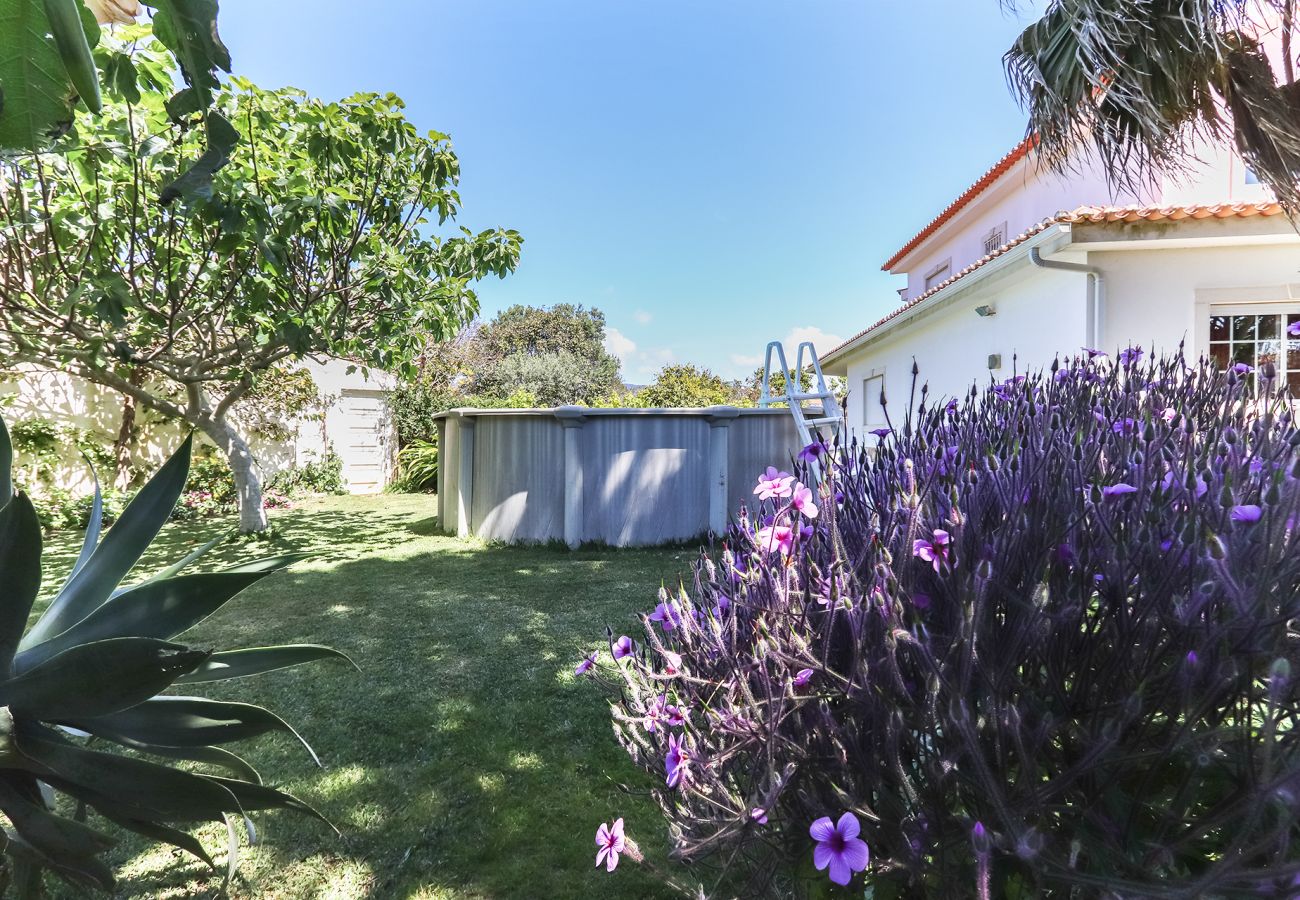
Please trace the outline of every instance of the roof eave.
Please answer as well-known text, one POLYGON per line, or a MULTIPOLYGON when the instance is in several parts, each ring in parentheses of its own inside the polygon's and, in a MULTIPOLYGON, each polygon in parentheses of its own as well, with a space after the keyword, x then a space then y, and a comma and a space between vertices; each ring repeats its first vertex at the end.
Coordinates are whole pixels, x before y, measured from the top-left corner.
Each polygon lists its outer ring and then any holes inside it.
POLYGON ((1056 223, 1024 241, 1002 255, 988 262, 912 307, 852 340, 834 349, 820 361, 827 374, 847 376, 847 357, 857 351, 893 332, 925 313, 961 295, 977 288, 993 277, 1027 258, 1031 249, 1037 249, 1046 254, 1061 252, 1071 244, 1071 224, 1056 223))

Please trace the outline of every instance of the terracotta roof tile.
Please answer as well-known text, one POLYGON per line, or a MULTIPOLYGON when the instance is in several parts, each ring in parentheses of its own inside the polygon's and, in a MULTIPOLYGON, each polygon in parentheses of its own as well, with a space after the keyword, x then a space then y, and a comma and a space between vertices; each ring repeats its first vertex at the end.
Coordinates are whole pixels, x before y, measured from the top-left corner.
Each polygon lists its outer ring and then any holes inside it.
POLYGON ((882 266, 882 270, 887 271, 954 216, 1022 159, 1026 157, 1036 144, 1036 138, 1030 137, 1025 139, 996 163, 982 176, 901 248, 882 266))
POLYGON ((1269 217, 1283 214, 1283 209, 1275 202, 1231 203, 1178 206, 1086 206, 1070 211, 1063 211, 1045 219, 1011 239, 994 251, 978 259, 942 282, 911 298, 885 316, 825 354, 823 361, 828 360, 863 337, 925 301, 934 295, 1054 225, 1061 224, 1089 224, 1173 221, 1234 218, 1269 217))

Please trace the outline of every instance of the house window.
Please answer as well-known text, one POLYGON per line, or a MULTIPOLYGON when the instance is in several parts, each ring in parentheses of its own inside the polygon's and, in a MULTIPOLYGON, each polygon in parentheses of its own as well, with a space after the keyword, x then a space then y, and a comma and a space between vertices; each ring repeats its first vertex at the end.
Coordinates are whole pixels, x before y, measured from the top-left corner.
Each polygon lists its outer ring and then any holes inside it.
POLYGON ((1005 222, 987 232, 982 238, 984 255, 991 255, 1006 244, 1007 225, 1005 222))
POLYGON ((1268 362, 1276 366, 1279 380, 1287 385, 1293 397, 1300 397, 1300 335, 1290 334, 1293 325, 1300 332, 1300 307, 1293 306, 1282 311, 1251 309, 1235 309, 1227 311, 1235 314, 1215 314, 1210 317, 1209 352, 1216 365, 1222 370, 1241 362, 1254 369, 1268 362))
POLYGON ((930 290, 935 286, 949 279, 951 272, 951 260, 949 259, 935 267, 926 273, 924 285, 926 290, 930 290))
POLYGON ((863 399, 863 423, 866 428, 877 428, 886 426, 885 408, 881 401, 881 396, 884 389, 884 374, 880 373, 863 379, 862 395, 863 399))

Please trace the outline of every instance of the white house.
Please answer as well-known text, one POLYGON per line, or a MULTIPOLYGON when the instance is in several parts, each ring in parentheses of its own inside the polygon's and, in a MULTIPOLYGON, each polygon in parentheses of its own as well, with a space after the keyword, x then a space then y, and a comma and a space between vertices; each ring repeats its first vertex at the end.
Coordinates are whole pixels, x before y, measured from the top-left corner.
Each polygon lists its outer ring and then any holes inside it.
POLYGON ((958 396, 976 383, 1048 366, 1056 354, 1077 354, 1083 346, 1113 351, 1131 344, 1165 354, 1185 341, 1188 355, 1254 363, 1270 357, 1300 397, 1300 341, 1285 341, 1285 326, 1300 319, 1300 235, 1235 152, 1207 149, 1188 178, 1154 185, 1142 196, 1116 195, 1095 168, 1060 178, 1041 169, 1028 139, 1002 158, 885 262, 883 269, 908 278, 898 306, 822 357, 825 371, 846 378, 850 396, 847 426, 860 432, 883 426, 880 391, 901 407, 911 385, 913 360, 934 396, 958 396))

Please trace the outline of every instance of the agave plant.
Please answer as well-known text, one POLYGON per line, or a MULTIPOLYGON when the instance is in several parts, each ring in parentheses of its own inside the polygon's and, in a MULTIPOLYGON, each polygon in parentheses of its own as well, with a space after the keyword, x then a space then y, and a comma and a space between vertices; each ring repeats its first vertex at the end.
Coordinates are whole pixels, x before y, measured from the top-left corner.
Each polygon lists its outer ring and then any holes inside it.
POLYGON ((1 836, 19 897, 39 894, 45 869, 79 886, 111 889, 115 878, 101 856, 115 840, 86 821, 90 810, 123 829, 176 846, 213 865, 211 856, 185 826, 212 821, 225 822, 231 839, 227 879, 234 869, 238 844, 235 824, 252 811, 288 808, 326 821, 304 802, 262 783, 254 767, 220 745, 278 730, 302 740, 283 719, 261 706, 160 693, 166 689, 253 675, 324 658, 349 659, 331 648, 309 644, 213 652, 174 640, 247 588, 303 557, 294 554, 261 559, 209 574, 182 574, 214 541, 153 576, 124 587, 119 586, 166 521, 186 481, 191 451, 189 438, 141 490, 100 541, 102 503, 97 485, 85 541, 69 576, 35 624, 24 633, 41 585, 41 530, 30 499, 12 487, 12 447, 0 419, 0 809, 9 822, 1 836), (158 760, 199 763, 182 771, 158 760))

